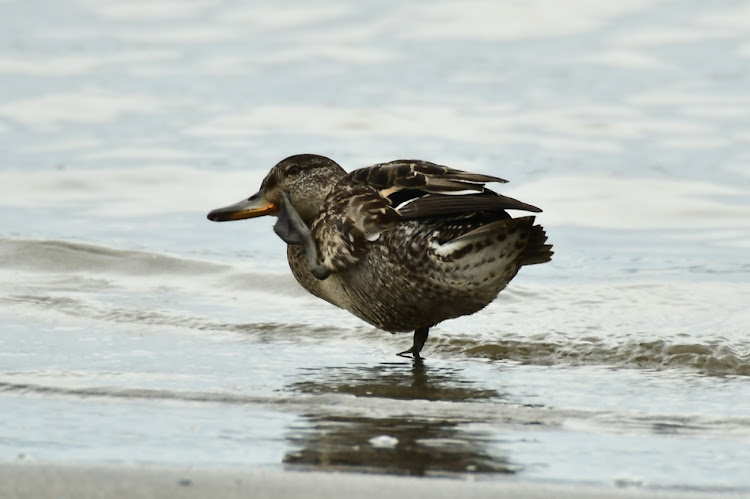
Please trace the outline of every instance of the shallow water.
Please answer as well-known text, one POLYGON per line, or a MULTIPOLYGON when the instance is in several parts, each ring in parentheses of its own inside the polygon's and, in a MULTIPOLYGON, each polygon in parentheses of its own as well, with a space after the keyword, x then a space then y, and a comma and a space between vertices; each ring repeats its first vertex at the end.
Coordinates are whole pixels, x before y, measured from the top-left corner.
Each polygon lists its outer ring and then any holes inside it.
POLYGON ((724 491, 750 491, 750 310, 750 81, 750 9, 737 2, 629 2, 626 6, 584 1, 526 2, 297 3, 167 2, 0 2, 0 6, 0 328, 0 460, 281 467, 724 491), (443 323, 432 331, 421 365, 393 355, 410 344, 409 335, 389 335, 305 294, 292 279, 270 220, 212 225, 204 214, 255 192, 268 167, 296 151, 329 154, 348 169, 398 157, 418 157, 510 179, 501 191, 544 208, 540 217, 556 250, 552 263, 524 269, 495 302, 476 315, 443 323))

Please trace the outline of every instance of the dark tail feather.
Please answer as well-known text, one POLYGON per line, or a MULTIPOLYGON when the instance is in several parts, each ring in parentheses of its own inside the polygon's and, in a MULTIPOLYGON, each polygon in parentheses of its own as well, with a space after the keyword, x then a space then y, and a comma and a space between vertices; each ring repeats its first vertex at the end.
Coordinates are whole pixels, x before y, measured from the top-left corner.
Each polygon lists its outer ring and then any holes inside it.
POLYGON ((522 265, 528 265, 545 263, 550 261, 553 253, 551 244, 546 244, 547 236, 542 226, 540 225, 536 225, 532 227, 526 249, 523 256, 522 265))

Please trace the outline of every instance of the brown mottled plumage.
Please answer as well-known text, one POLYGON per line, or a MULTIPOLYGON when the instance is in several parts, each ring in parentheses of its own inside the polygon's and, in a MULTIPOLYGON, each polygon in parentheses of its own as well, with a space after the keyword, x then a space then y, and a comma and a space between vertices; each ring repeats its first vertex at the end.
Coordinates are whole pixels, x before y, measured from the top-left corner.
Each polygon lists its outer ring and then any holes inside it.
POLYGON ((310 293, 350 312, 369 323, 390 332, 414 331, 414 344, 407 352, 417 359, 431 327, 444 320, 474 313, 488 305, 524 265, 549 262, 553 253, 542 227, 534 224, 534 216, 512 218, 505 209, 541 212, 538 208, 486 189, 485 183, 506 181, 496 177, 466 172, 420 160, 401 160, 380 164, 346 173, 338 164, 322 156, 304 154, 289 157, 276 165, 264 179, 259 193, 244 201, 209 213, 209 220, 224 221, 274 214, 280 217, 274 229, 289 245, 287 251, 288 262, 295 278, 310 293))

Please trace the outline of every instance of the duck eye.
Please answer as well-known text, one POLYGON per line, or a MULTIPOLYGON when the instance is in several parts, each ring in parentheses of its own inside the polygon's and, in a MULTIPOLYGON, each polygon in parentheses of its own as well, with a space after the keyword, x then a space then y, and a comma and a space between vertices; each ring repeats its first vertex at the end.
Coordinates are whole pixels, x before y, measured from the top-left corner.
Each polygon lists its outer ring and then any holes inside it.
POLYGON ((300 167, 297 165, 291 165, 287 171, 288 176, 289 175, 295 175, 299 173, 300 171, 300 167))

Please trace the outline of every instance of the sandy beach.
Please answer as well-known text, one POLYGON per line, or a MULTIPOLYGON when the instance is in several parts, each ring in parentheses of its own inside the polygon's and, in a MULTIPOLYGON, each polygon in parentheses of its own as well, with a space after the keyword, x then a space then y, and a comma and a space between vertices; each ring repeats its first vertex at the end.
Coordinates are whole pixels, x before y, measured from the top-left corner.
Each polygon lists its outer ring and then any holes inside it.
POLYGON ((107 497, 116 499, 180 497, 187 498, 221 497, 226 499, 246 497, 261 498, 305 498, 309 499, 345 497, 408 499, 427 497, 434 499, 463 497, 482 498, 628 498, 727 497, 727 493, 716 494, 694 491, 686 492, 548 484, 517 481, 398 477, 377 475, 267 470, 160 468, 81 466, 49 464, 1 464, 0 469, 0 497, 18 499, 55 497, 96 498, 107 497))

